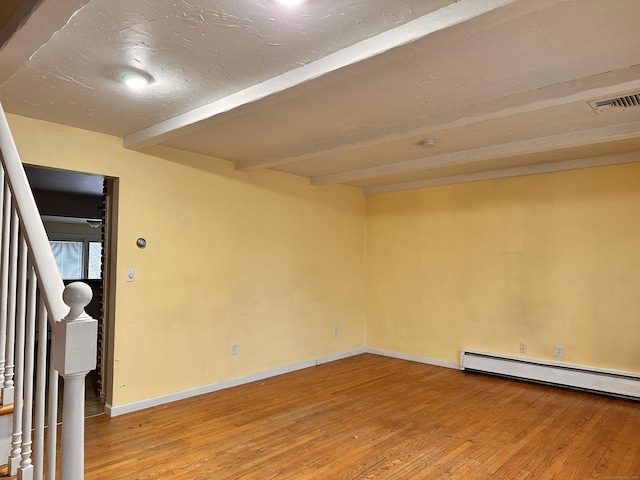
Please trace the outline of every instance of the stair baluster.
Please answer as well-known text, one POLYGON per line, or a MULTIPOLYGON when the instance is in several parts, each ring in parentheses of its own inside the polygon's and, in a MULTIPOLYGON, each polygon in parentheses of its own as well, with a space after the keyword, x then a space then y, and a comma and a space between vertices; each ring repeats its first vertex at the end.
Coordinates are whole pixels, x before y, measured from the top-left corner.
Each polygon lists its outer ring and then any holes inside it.
POLYGON ((9 281, 8 304, 9 312, 7 316, 4 380, 2 396, 3 405, 13 404, 14 400, 14 382, 15 360, 15 332, 16 310, 17 280, 18 240, 19 224, 17 212, 12 208, 11 221, 11 229, 10 242, 8 246, 9 250, 9 281))
MULTIPOLYGON (((3 405, 13 404, 13 421, 7 465, 9 475, 17 475, 20 480, 43 479, 52 480, 56 478, 57 419, 58 377, 62 374, 64 386, 61 445, 59 450, 60 466, 59 476, 65 480, 82 480, 84 476, 84 403, 86 374, 95 368, 97 354, 97 321, 85 313, 84 308, 91 299, 92 292, 88 285, 78 282, 64 287, 42 222, 3 111, 0 104, 0 216, 0 367, 0 381, 3 405), (50 346, 47 332, 49 327, 51 332, 50 346)), ((7 459, 6 446, 0 455, 7 459)))
POLYGON ((23 236, 21 234, 19 242, 20 248, 18 259, 18 276, 16 326, 15 351, 15 367, 17 374, 15 378, 13 421, 13 429, 11 441, 11 450, 8 462, 8 471, 9 475, 16 475, 21 462, 22 432, 24 375, 22 373, 24 370, 24 360, 26 305, 27 273, 27 246, 23 236))
POLYGON ((35 272, 32 266, 28 263, 27 308, 25 338, 25 357, 24 374, 23 407, 28 414, 23 415, 22 439, 20 468, 21 472, 21 480, 33 480, 32 449, 33 396, 34 388, 35 347, 36 301, 37 280, 35 272))
MULTIPOLYGON (((7 318, 9 310, 8 304, 9 280, 9 249, 11 206, 11 200, 9 188, 6 185, 4 171, 0 169, 0 200, 2 200, 2 207, 0 209, 2 232, 0 236, 0 380, 4 385, 6 364, 5 352, 7 344, 7 318)), ((1 398, 3 406, 13 401, 5 403, 4 387, 1 398)))
MULTIPOLYGON (((39 479, 43 479, 44 459, 45 425, 46 401, 46 381, 47 369, 38 367, 41 366, 46 366, 47 362, 47 312, 43 299, 40 298, 38 310, 38 325, 37 352, 36 365, 38 366, 36 370, 36 387, 35 400, 33 440, 34 444, 33 451, 34 478, 39 479)), ((53 463, 53 471, 55 471, 55 463, 53 463)), ((55 451, 55 443, 52 451, 55 451)), ((53 429, 55 431, 55 422, 53 429)))

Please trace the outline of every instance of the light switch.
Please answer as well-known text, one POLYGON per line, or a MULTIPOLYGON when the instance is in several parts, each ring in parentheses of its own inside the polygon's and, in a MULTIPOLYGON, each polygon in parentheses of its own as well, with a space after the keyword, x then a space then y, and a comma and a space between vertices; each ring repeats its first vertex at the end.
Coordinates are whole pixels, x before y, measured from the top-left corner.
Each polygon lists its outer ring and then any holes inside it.
POLYGON ((126 281, 129 282, 134 282, 135 280, 135 269, 129 268, 131 269, 127 269, 126 274, 126 281))

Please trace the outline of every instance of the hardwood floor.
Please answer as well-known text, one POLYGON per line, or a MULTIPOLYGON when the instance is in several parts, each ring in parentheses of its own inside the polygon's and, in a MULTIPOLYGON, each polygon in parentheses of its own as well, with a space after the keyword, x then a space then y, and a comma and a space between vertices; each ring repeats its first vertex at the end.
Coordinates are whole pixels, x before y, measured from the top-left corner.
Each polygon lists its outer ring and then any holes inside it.
POLYGON ((321 480, 360 479, 640 479, 640 403, 443 368, 366 354, 227 390, 111 419, 103 415, 86 420, 86 479, 208 479, 316 479, 321 480))

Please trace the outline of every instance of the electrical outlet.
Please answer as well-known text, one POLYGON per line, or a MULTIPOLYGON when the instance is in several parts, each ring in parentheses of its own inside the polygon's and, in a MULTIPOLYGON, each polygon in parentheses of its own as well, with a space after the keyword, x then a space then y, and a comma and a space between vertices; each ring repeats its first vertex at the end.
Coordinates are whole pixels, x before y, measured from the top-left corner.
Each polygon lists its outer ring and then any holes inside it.
POLYGON ((555 348, 555 356, 558 357, 563 357, 563 352, 564 354, 563 347, 560 345, 556 345, 555 348))
POLYGON ((333 335, 336 336, 338 336, 339 332, 338 327, 334 327, 333 331, 333 335))
POLYGON ((520 343, 520 354, 525 355, 527 354, 527 344, 525 343, 520 343))
POLYGON ((231 354, 233 355, 237 355, 238 353, 238 345, 236 344, 232 344, 231 349, 231 354))

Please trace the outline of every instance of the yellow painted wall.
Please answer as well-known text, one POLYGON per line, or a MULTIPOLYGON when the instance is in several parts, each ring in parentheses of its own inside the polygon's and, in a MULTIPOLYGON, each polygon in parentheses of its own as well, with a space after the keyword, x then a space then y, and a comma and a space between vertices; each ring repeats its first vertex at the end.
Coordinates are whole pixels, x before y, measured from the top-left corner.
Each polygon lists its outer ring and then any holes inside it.
POLYGON ((367 196, 367 346, 457 362, 461 347, 518 355, 520 341, 528 345, 528 357, 554 359, 554 345, 563 345, 565 362, 640 372, 640 163, 473 183, 367 196))
POLYGON ((117 240, 117 270, 113 399, 109 403, 116 406, 364 346, 364 287, 365 198, 359 190, 346 187, 311 187, 306 179, 268 171, 237 173, 230 162, 157 146, 142 153, 124 149, 119 138, 11 115, 7 116, 24 163, 95 173, 119 178, 119 210, 117 240), (126 268, 136 269, 136 282, 125 283, 126 268), (148 247, 139 250, 134 243, 138 237, 146 237, 148 247), (230 355, 233 342, 239 345, 239 355, 230 355), (339 336, 333 337, 333 326, 339 327, 339 336))
POLYGON ((11 115, 9 120, 24 163, 102 174, 119 179, 114 382, 113 407, 364 346, 457 362, 461 347, 518 355, 520 341, 527 344, 529 357, 553 359, 555 344, 564 346, 564 361, 640 372, 640 352, 637 348, 640 326, 640 163, 375 195, 366 198, 357 190, 345 187, 310 187, 307 180, 274 172, 236 172, 230 162, 158 146, 140 153, 121 148, 122 139, 11 115), (136 268, 136 282, 125 283, 125 269, 136 268), (135 238, 146 237, 148 248, 137 249, 135 238), (239 344, 239 355, 230 355, 231 343, 239 344), (340 335, 333 337, 333 326, 339 327, 340 335))

